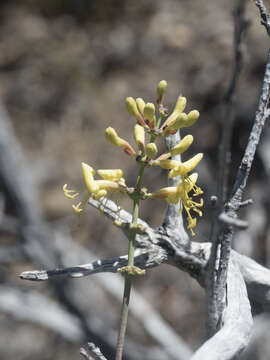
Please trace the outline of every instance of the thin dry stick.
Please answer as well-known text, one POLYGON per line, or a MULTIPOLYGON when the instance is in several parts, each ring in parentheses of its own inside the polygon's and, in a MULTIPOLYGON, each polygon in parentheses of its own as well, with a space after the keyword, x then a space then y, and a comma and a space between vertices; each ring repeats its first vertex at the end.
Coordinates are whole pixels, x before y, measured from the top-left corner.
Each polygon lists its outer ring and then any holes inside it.
MULTIPOLYGON (((268 108, 270 93, 270 52, 269 50, 265 74, 263 82, 262 92, 260 98, 258 111, 257 111, 253 127, 251 131, 248 143, 238 171, 236 180, 234 186, 232 196, 227 206, 226 212, 230 217, 235 218, 237 217, 237 212, 241 205, 243 194, 254 158, 257 147, 264 124, 270 113, 268 108)), ((234 232, 234 228, 230 226, 222 233, 220 264, 217 276, 217 288, 219 289, 218 296, 218 302, 220 305, 219 312, 221 315, 225 307, 225 303, 224 299, 227 277, 227 270, 231 247, 231 244, 234 232)))
MULTIPOLYGON (((246 149, 240 165, 238 171, 230 200, 227 205, 226 210, 227 215, 232 218, 237 218, 237 213, 241 205, 244 191, 249 175, 264 124, 270 113, 269 109, 270 87, 270 52, 269 50, 263 84, 258 107, 246 149)), ((220 317, 221 317, 226 305, 225 298, 224 300, 225 295, 227 278, 228 266, 231 248, 231 244, 234 232, 234 227, 229 225, 222 234, 219 267, 217 275, 217 304, 219 305, 218 312, 220 317)), ((269 16, 267 13, 262 1, 257 1, 256 4, 259 7, 262 18, 262 22, 266 28, 269 35, 270 23, 269 16)))
POLYGON ((207 315, 208 316, 206 325, 208 337, 214 334, 217 329, 217 325, 220 314, 219 315, 218 309, 219 305, 217 299, 218 290, 216 280, 216 263, 218 256, 218 252, 220 241, 218 234, 220 230, 219 227, 220 215, 223 211, 224 202, 226 201, 228 184, 228 177, 231 154, 230 153, 230 148, 233 124, 235 119, 235 93, 239 78, 244 62, 244 51, 243 40, 247 30, 249 22, 245 14, 246 0, 240 0, 237 4, 234 13, 234 61, 232 78, 227 91, 224 96, 224 102, 222 107, 223 113, 222 135, 220 148, 219 151, 219 165, 217 191, 218 195, 215 214, 212 225, 210 241, 213 245, 211 250, 211 254, 208 271, 209 275, 207 283, 207 306, 208 308, 207 315))
POLYGON ((268 34, 270 37, 270 17, 264 4, 262 0, 256 0, 255 3, 255 5, 259 8, 261 19, 261 24, 265 27, 268 34))

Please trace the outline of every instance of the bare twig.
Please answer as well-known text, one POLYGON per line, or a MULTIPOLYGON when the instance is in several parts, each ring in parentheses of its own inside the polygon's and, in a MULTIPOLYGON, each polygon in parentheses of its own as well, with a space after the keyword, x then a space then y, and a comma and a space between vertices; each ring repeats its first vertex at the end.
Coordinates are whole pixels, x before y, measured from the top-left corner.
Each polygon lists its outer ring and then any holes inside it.
MULTIPOLYGON (((241 205, 243 194, 248 178, 262 130, 265 122, 269 115, 269 111, 268 107, 270 94, 270 53, 269 51, 263 84, 259 102, 259 106, 257 111, 246 149, 239 168, 233 190, 231 199, 227 205, 226 213, 231 218, 237 218, 237 212, 241 205)), ((217 278, 217 289, 219 309, 219 316, 221 316, 225 307, 225 301, 224 296, 226 287, 227 275, 227 269, 230 253, 232 239, 234 231, 232 226, 229 226, 222 234, 220 259, 220 263, 217 278)))
POLYGON ((270 17, 264 4, 262 0, 256 0, 255 3, 258 8, 259 8, 261 19, 261 24, 265 27, 268 34, 270 37, 270 17))
POLYGON ((232 130, 235 119, 235 103, 236 91, 239 79, 244 63, 245 54, 244 43, 244 39, 249 25, 249 21, 247 18, 245 9, 247 0, 239 0, 234 11, 234 61, 231 81, 224 96, 222 123, 222 128, 221 132, 222 136, 219 154, 218 189, 218 198, 221 208, 226 200, 227 195, 229 168, 231 160, 230 146, 231 144, 232 130))
MULTIPOLYGON (((62 269, 46 270, 26 271, 20 274, 20 278, 24 280, 39 281, 44 281, 57 276, 66 276, 76 278, 87 276, 93 274, 107 272, 112 272, 116 273, 120 268, 127 265, 127 255, 118 257, 102 260, 97 260, 92 263, 70 267, 62 269)), ((145 259, 140 259, 141 254, 136 256, 135 265, 141 267, 143 264, 143 269, 145 266, 145 259)))
POLYGON ((219 290, 217 286, 216 272, 217 268, 217 262, 220 243, 219 230, 219 217, 223 210, 224 202, 226 201, 227 193, 229 168, 231 156, 230 149, 233 125, 235 118, 235 107, 234 102, 236 89, 244 61, 244 49, 243 40, 247 30, 249 22, 245 14, 246 0, 239 0, 236 5, 234 13, 234 62, 232 76, 228 89, 224 97, 224 102, 222 106, 223 118, 221 135, 222 133, 221 144, 219 150, 219 165, 218 178, 217 199, 216 210, 213 219, 210 237, 210 242, 213 244, 209 264, 209 275, 207 285, 207 319, 206 324, 208 336, 215 333, 219 315, 219 307, 218 296, 219 290))

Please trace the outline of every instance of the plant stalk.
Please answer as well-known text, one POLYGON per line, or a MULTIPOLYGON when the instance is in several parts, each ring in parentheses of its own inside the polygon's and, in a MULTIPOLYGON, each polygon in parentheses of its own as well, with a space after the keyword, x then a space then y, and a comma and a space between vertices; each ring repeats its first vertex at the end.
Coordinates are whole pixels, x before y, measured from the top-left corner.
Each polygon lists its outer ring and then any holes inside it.
MULTIPOLYGON (((125 278, 123 299, 121 311, 121 315, 119 332, 118 336, 117 349, 115 360, 122 360, 124 342, 125 338, 127 324, 128 314, 128 309, 129 305, 132 282, 132 275, 125 274, 125 278)), ((135 196, 133 203, 133 213, 132 222, 130 225, 129 248, 128 249, 128 266, 134 266, 134 249, 135 251, 134 244, 136 235, 136 231, 135 229, 138 221, 139 211, 140 197, 135 196)), ((136 183, 135 191, 138 195, 141 190, 142 181, 145 165, 141 163, 136 183)))

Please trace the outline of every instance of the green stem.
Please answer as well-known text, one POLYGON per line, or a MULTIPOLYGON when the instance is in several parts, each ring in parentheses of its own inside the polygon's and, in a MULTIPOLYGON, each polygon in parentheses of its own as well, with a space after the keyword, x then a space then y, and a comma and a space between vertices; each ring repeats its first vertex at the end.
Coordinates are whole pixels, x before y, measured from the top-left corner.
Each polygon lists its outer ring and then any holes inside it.
POLYGON ((163 117, 160 115, 157 122, 156 127, 158 129, 160 125, 162 120, 163 120, 163 117))
MULTIPOLYGON (((122 360, 123 349, 127 324, 128 315, 128 311, 132 281, 132 276, 125 273, 125 279, 123 300, 122 305, 121 312, 120 327, 118 336, 117 349, 115 360, 122 360)), ((133 213, 132 222, 130 225, 131 230, 130 231, 129 243, 128 254, 128 266, 134 266, 134 249, 135 251, 134 245, 136 234, 136 230, 135 230, 138 220, 139 212, 139 208, 140 198, 136 196, 133 201, 133 213)), ((145 165, 140 163, 140 167, 136 183, 135 191, 139 194, 141 190, 142 181, 145 165)))

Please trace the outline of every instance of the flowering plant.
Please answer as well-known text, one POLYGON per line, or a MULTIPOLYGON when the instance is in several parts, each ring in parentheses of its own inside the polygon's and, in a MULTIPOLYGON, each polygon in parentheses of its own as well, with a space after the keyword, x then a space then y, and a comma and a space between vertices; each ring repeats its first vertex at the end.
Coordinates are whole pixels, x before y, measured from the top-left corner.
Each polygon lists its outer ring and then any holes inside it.
MULTIPOLYGON (((194 231, 197 221, 192 212, 202 215, 203 198, 196 202, 192 199, 204 193, 197 184, 198 174, 192 172, 202 159, 204 154, 199 153, 184 162, 173 160, 174 156, 184 153, 193 142, 193 135, 187 135, 175 146, 164 153, 158 155, 157 139, 175 134, 179 129, 193 125, 199 119, 199 112, 195 109, 186 114, 185 109, 187 101, 183 96, 178 97, 173 111, 169 113, 167 108, 162 104, 167 84, 166 80, 161 80, 157 88, 157 108, 152 102, 145 103, 142 98, 135 99, 131 97, 126 98, 126 107, 128 112, 136 121, 134 128, 134 138, 136 145, 136 150, 125 140, 120 137, 114 128, 108 127, 105 131, 105 137, 110 144, 122 148, 125 154, 134 158, 138 166, 138 173, 135 187, 127 187, 122 169, 100 169, 96 171, 86 163, 82 163, 82 171, 86 187, 84 191, 86 193, 82 200, 76 205, 72 205, 75 212, 81 215, 90 197, 99 200, 109 197, 111 193, 120 192, 130 197, 133 202, 133 214, 132 221, 129 227, 129 241, 128 262, 127 266, 120 268, 119 272, 125 276, 125 285, 121 315, 121 321, 118 342, 116 360, 122 359, 122 354, 126 328, 131 285, 133 275, 141 275, 146 272, 134 265, 135 235, 143 230, 138 223, 139 208, 141 200, 152 199, 164 199, 170 204, 180 204, 180 211, 185 210, 187 216, 188 228, 194 237, 194 231), (177 186, 166 187, 152 192, 141 186, 145 169, 157 166, 163 169, 170 170, 167 177, 172 178, 180 177, 177 186), (95 179, 96 172, 102 179, 95 179), (145 141, 147 136, 149 141, 145 141)), ((73 199, 80 195, 77 191, 68 189, 67 184, 62 187, 66 198, 73 199)), ((117 222, 118 227, 121 223, 117 222)))

